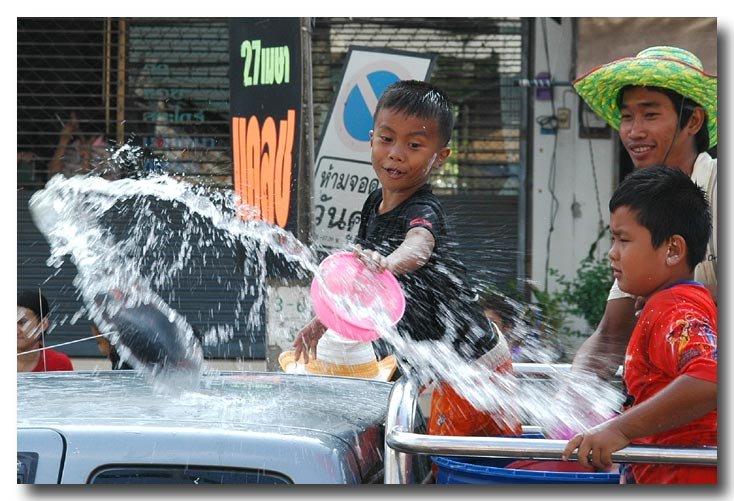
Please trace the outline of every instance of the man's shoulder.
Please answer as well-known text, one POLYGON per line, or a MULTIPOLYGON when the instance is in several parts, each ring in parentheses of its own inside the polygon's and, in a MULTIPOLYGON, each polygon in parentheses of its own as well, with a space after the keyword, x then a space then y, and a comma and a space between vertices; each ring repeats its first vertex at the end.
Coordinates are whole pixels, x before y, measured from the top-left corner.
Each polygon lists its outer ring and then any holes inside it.
POLYGON ((711 157, 707 152, 703 152, 698 155, 695 161, 691 175, 691 179, 698 184, 703 185, 704 189, 709 183, 709 180, 713 179, 715 180, 717 176, 717 159, 711 157))

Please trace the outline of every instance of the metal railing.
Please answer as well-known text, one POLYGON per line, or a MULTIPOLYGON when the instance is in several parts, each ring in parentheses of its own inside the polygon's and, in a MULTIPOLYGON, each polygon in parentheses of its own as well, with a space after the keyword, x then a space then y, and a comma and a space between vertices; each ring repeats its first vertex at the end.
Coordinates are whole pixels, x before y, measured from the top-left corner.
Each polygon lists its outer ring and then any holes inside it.
MULTIPOLYGON (((553 364, 531 363, 513 363, 513 369, 515 374, 520 375, 534 375, 541 376, 558 373, 559 372, 567 372, 571 370, 572 364, 553 364)), ((621 378, 623 366, 619 366, 614 376, 621 378)))
MULTIPOLYGON (((487 457, 559 460, 567 442, 562 440, 491 437, 434 436, 415 433, 417 400, 421 389, 417 381, 406 376, 394 383, 390 398, 386 423, 384 458, 384 484, 414 484, 412 476, 412 454, 422 454, 452 456, 482 456, 487 457)), ((611 454, 614 462, 633 463, 717 465, 717 448, 671 448, 636 446, 629 446, 611 454)), ((557 371, 571 370, 569 365, 537 364, 515 364, 515 372, 522 375, 542 375, 557 371)), ((536 426, 523 426, 524 431, 538 431, 536 426)), ((569 459, 578 460, 574 452, 569 459)))

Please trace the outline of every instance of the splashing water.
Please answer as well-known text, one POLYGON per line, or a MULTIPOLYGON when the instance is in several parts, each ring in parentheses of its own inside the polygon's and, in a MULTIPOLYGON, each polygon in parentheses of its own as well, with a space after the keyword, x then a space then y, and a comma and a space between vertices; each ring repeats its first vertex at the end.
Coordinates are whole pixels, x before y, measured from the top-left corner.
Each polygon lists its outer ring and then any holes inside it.
MULTIPOLYGON (((399 334, 387 312, 391 309, 382 303, 385 296, 361 289, 359 284, 339 284, 332 276, 331 282, 334 289, 351 289, 355 292, 351 297, 333 295, 325 282, 321 282, 322 293, 335 305, 355 320, 371 319, 380 335, 402 360, 402 371, 410 374, 426 386, 438 381, 446 382, 473 405, 479 409, 491 412, 510 429, 515 422, 541 426, 549 437, 563 438, 574 432, 586 430, 613 416, 620 408, 624 398, 622 392, 610 382, 606 382, 591 374, 555 369, 541 378, 519 378, 511 374, 493 371, 504 355, 506 361, 510 356, 509 349, 503 337, 495 349, 475 362, 469 362, 456 351, 452 336, 462 328, 464 320, 444 305, 440 306, 440 315, 447 323, 447 334, 444 340, 416 341, 399 334), (358 297, 370 297, 364 304, 357 304, 358 297)), ((528 348, 527 353, 543 362, 550 362, 552 349, 542 346, 542 340, 536 339, 528 348)), ((446 268, 445 272, 454 280, 460 280, 446 268)), ((479 329, 476 325, 469 328, 479 329)))
MULTIPOLYGON (((264 284, 264 253, 269 249, 305 270, 317 270, 311 252, 287 232, 258 221, 243 221, 238 215, 241 208, 233 192, 214 192, 162 175, 153 175, 146 178, 109 181, 94 175, 67 177, 58 174, 30 199, 30 210, 34 221, 49 242, 52 251, 47 264, 59 268, 68 254, 78 270, 74 282, 89 318, 107 334, 120 353, 121 359, 156 375, 161 372, 199 372, 203 358, 200 344, 186 320, 166 303, 155 291, 164 285, 173 283, 177 276, 191 264, 193 245, 214 249, 221 243, 231 248, 240 243, 247 251, 244 280, 238 296, 241 300, 254 285, 247 280, 255 277, 260 285, 264 284), (170 201, 185 206, 185 221, 195 214, 204 218, 218 233, 207 238, 196 225, 185 225, 180 246, 172 259, 167 259, 166 236, 172 232, 167 217, 156 216, 150 207, 151 200, 170 201), (124 240, 116 241, 105 226, 105 215, 115 211, 115 203, 134 198, 135 221, 124 240)), ((204 339, 224 340, 234 332, 226 326, 205 332, 204 339)), ((259 321, 257 303, 250 312, 249 322, 259 321)), ((238 319, 242 308, 238 302, 238 319)), ((265 294, 257 294, 261 302, 265 294)))
MULTIPOLYGON (((155 292, 165 285, 172 284, 182 271, 191 267, 194 247, 208 249, 217 259, 219 243, 229 248, 244 247, 246 256, 238 298, 235 326, 217 326, 203 335, 206 343, 226 342, 240 326, 241 305, 248 292, 257 298, 245 323, 256 327, 261 318, 256 314, 264 299, 266 268, 263 264, 266 251, 273 252, 304 273, 318 277, 318 266, 311 250, 286 231, 255 219, 245 220, 239 215, 247 211, 231 190, 215 191, 161 175, 111 181, 92 175, 67 178, 58 174, 31 198, 30 206, 33 219, 52 246, 48 266, 60 267, 67 254, 79 271, 74 281, 87 314, 110 338, 124 360, 141 370, 171 378, 177 384, 195 384, 201 372, 202 349, 190 325, 155 292), (185 207, 184 222, 197 215, 216 233, 204 234, 201 225, 184 225, 180 246, 170 257, 170 222, 151 208, 152 200, 173 202, 185 207), (115 240, 106 227, 106 219, 119 201, 135 199, 134 219, 124 239, 115 240), (145 338, 139 322, 141 316, 151 320, 162 334, 156 339, 145 338)), ((542 426, 551 434, 589 428, 618 409, 622 401, 621 392, 610 384, 586 374, 555 372, 542 381, 524 381, 511 375, 496 373, 479 364, 466 362, 448 341, 413 341, 400 336, 379 304, 366 308, 345 298, 331 298, 359 318, 372 317, 381 335, 407 364, 404 368, 427 386, 435 381, 445 381, 477 408, 498 412, 498 418, 542 426)), ((537 361, 547 361, 547 347, 537 345, 532 348, 537 361)), ((453 319, 453 312, 441 311, 446 318, 453 319)), ((449 328, 459 328, 449 319, 449 328)))
MULTIPOLYGON (((592 374, 553 369, 541 378, 519 378, 511 374, 492 371, 496 364, 491 353, 475 362, 469 362, 457 352, 451 340, 416 341, 400 335, 387 314, 388 309, 377 300, 368 309, 343 297, 332 297, 331 300, 354 318, 371 317, 381 336, 403 360, 402 371, 410 374, 427 387, 434 382, 441 381, 449 384, 476 408, 492 412, 496 420, 501 421, 510 428, 514 422, 541 426, 548 437, 567 437, 571 433, 586 430, 613 416, 620 408, 624 398, 622 393, 614 384, 600 379, 592 374)), ((548 351, 537 345, 531 352, 540 357, 549 357, 548 351)), ((503 338, 495 349, 509 357, 509 351, 503 338)), ((451 311, 441 311, 444 319, 456 319, 451 311)), ((458 329, 457 322, 449 320, 449 331, 458 329)))

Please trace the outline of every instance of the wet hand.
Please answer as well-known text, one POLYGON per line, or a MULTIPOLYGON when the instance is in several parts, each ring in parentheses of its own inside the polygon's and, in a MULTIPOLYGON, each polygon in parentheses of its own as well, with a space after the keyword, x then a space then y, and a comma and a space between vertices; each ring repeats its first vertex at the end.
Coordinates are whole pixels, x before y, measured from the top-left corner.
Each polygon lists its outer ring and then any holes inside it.
POLYGON ((608 470, 612 465, 611 454, 627 446, 630 442, 629 438, 625 435, 616 427, 614 420, 610 420, 575 436, 568 442, 562 454, 561 460, 567 461, 573 451, 578 449, 578 461, 581 466, 587 467, 591 465, 599 469, 608 470))
POLYGON ((355 245, 354 253, 367 268, 376 273, 379 273, 385 270, 393 271, 390 263, 386 257, 382 255, 377 251, 372 251, 364 249, 359 245, 355 245))
POLYGON ((316 318, 298 332, 294 341, 294 355, 297 362, 303 354, 304 363, 308 363, 311 358, 316 359, 317 353, 317 347, 318 341, 322 336, 326 329, 316 318))

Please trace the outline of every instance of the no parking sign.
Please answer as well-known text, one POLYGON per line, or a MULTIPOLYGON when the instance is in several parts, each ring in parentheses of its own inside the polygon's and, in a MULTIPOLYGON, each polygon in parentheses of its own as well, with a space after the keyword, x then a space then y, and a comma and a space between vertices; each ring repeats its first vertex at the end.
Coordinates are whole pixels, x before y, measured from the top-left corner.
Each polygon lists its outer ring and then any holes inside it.
POLYGON ((381 49, 351 47, 348 53, 339 88, 329 113, 317 151, 314 167, 313 186, 314 204, 313 241, 331 249, 343 247, 349 238, 355 235, 359 227, 361 208, 368 194, 379 185, 370 162, 369 132, 372 128, 374 111, 380 96, 389 85, 399 80, 426 80, 432 70, 436 54, 423 54, 381 49))

